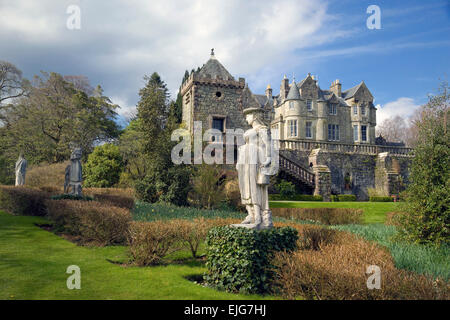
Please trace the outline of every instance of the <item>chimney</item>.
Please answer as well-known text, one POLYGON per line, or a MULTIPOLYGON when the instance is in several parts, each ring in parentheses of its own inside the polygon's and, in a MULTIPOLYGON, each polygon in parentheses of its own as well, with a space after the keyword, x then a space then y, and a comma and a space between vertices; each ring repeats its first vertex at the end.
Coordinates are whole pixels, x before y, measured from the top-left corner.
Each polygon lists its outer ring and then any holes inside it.
POLYGON ((266 89, 265 92, 266 95, 268 99, 272 99, 272 89, 270 85, 271 84, 269 84, 266 89))
POLYGON ((338 97, 341 97, 341 84, 339 80, 340 79, 337 79, 331 83, 330 90, 331 91, 338 97))
POLYGON ((284 77, 281 83, 280 90, 280 96, 283 101, 287 96, 290 88, 289 83, 289 79, 288 79, 285 74, 284 77))

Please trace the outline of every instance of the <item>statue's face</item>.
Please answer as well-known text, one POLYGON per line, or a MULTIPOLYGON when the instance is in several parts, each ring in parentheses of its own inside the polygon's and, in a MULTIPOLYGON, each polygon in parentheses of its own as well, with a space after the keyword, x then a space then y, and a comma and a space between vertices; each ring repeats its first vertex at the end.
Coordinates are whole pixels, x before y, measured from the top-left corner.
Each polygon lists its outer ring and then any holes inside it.
POLYGON ((253 125, 252 124, 254 120, 254 115, 250 113, 251 114, 247 114, 246 116, 246 120, 249 125, 253 125))
POLYGON ((74 150, 71 156, 71 159, 81 159, 82 155, 81 149, 79 148, 78 148, 74 150))

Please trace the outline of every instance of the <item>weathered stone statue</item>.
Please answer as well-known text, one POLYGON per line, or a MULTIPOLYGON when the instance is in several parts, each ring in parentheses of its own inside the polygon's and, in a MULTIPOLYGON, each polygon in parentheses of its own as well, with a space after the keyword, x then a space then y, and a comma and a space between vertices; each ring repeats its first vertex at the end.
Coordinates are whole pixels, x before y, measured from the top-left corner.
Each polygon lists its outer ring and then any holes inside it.
POLYGON ((81 162, 82 152, 81 148, 75 148, 72 153, 70 158, 71 162, 66 168, 65 172, 65 176, 64 193, 67 193, 80 196, 82 195, 82 167, 81 162))
POLYGON ((21 186, 25 184, 25 178, 27 166, 27 161, 24 157, 22 153, 21 155, 20 153, 19 158, 15 165, 15 171, 16 177, 15 186, 21 186))
POLYGON ((236 167, 238 171, 239 183, 242 204, 245 205, 248 214, 244 221, 232 226, 239 227, 243 227, 255 229, 264 229, 273 227, 271 210, 269 209, 268 192, 268 188, 270 176, 275 174, 277 169, 272 158, 272 144, 270 130, 266 124, 262 121, 263 110, 259 108, 249 108, 244 110, 244 114, 248 123, 252 128, 246 131, 244 135, 245 144, 239 147, 238 152, 238 161, 236 167))

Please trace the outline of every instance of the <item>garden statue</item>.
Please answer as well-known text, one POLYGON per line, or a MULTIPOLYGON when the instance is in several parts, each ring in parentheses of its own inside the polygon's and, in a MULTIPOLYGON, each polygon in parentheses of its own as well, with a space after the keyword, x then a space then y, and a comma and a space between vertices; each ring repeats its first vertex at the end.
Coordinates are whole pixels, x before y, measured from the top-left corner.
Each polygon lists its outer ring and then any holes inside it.
POLYGON ((239 185, 242 205, 245 205, 248 214, 244 221, 239 224, 232 225, 235 227, 244 227, 254 229, 264 229, 273 227, 272 218, 272 214, 269 208, 268 193, 268 188, 270 176, 276 174, 276 166, 273 152, 273 148, 270 130, 263 120, 263 110, 259 108, 248 108, 243 111, 247 121, 251 128, 243 134, 245 144, 239 147, 238 152, 238 161, 236 167, 238 171, 239 185))
POLYGON ((16 162, 15 169, 16 177, 15 186, 23 186, 25 183, 25 178, 27 166, 27 161, 24 157, 22 153, 21 155, 20 153, 18 161, 16 162))
POLYGON ((81 160, 82 152, 81 148, 75 148, 72 153, 70 158, 71 162, 66 168, 65 172, 65 176, 64 193, 68 193, 73 195, 80 196, 82 195, 82 171, 81 160))

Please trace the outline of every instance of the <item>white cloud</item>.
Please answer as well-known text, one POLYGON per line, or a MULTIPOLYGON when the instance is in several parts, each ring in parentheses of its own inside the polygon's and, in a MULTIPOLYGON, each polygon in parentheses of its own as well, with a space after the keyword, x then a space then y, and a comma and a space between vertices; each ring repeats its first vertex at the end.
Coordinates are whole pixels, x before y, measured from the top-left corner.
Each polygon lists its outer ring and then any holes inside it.
POLYGON ((50 0, 31 1, 19 0, 2 0, 0 4, 0 43, 9 43, 1 49, 6 55, 33 65, 35 74, 42 69, 47 70, 43 60, 47 59, 54 71, 67 74, 85 74, 91 79, 99 80, 107 93, 119 100, 136 102, 143 75, 156 71, 163 77, 172 93, 176 93, 185 70, 200 66, 209 58, 210 49, 214 47, 217 57, 234 76, 243 76, 261 86, 273 77, 279 81, 280 73, 274 74, 274 70, 290 73, 295 66, 301 65, 302 60, 296 50, 327 42, 346 35, 336 23, 328 23, 336 20, 327 13, 326 1, 292 0, 273 1, 269 0, 200 0, 128 1, 112 0, 107 2, 70 0, 56 1, 50 0), (66 29, 67 7, 74 4, 81 7, 81 30, 70 30, 66 29))
POLYGON ((378 105, 376 106, 377 110, 377 124, 381 124, 385 119, 393 118, 398 115, 406 120, 413 115, 414 111, 418 109, 420 105, 414 102, 414 99, 406 97, 401 97, 394 101, 389 102, 383 105, 384 106, 378 105))

